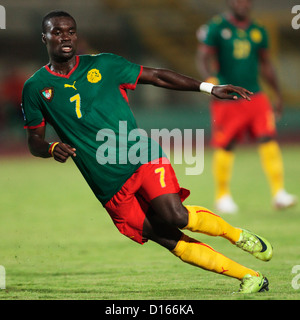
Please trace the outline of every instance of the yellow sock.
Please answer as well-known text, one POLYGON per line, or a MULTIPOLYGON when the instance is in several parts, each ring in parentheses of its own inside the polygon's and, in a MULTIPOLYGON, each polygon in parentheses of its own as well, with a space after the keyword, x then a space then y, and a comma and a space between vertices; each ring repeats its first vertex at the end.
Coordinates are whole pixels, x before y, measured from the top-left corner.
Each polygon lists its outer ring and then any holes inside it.
POLYGON ((174 255, 178 257, 183 261, 190 264, 204 269, 210 271, 236 278, 241 280, 246 274, 250 274, 254 276, 259 275, 253 270, 245 267, 239 264, 216 251, 209 246, 203 243, 189 237, 183 234, 181 238, 178 242, 175 248, 171 251, 174 255))
POLYGON ((229 224, 219 216, 215 214, 209 210, 203 207, 197 206, 185 206, 188 211, 188 223, 185 229, 195 232, 203 233, 212 236, 221 236, 227 239, 234 244, 238 241, 242 230, 234 227, 229 224))
POLYGON ((227 194, 230 194, 230 190, 229 186, 232 174, 232 170, 234 159, 234 153, 230 151, 227 151, 223 149, 218 149, 214 152, 213 161, 213 173, 215 181, 216 187, 216 199, 218 199, 227 194))
POLYGON ((273 140, 266 143, 261 143, 259 147, 259 152, 263 168, 269 181, 272 194, 274 196, 279 190, 284 188, 284 184, 283 179, 284 173, 282 160, 281 153, 278 143, 273 140))

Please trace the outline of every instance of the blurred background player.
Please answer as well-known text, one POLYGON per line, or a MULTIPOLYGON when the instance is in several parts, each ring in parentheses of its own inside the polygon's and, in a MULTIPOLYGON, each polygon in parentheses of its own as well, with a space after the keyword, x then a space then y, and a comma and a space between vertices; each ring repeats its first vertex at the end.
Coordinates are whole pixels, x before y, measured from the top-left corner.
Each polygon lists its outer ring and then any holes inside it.
POLYGON ((259 142, 259 152, 262 165, 269 182, 272 196, 272 205, 278 209, 283 209, 296 204, 296 197, 286 192, 284 188, 284 171, 280 149, 278 144, 274 139, 276 132, 274 113, 278 119, 282 112, 283 101, 275 72, 271 62, 268 47, 268 36, 266 30, 258 23, 250 18, 253 0, 228 0, 227 4, 229 9, 226 13, 215 16, 207 25, 200 27, 197 33, 197 37, 200 43, 197 54, 197 65, 202 77, 215 84, 221 84, 230 83, 244 87, 255 93, 250 103, 244 103, 241 98, 237 101, 218 101, 212 98, 211 105, 212 137, 212 144, 216 148, 213 159, 213 171, 216 187, 216 209, 222 213, 234 213, 239 209, 232 197, 230 190, 230 183, 234 158, 234 148, 238 140, 248 133, 259 142), (258 79, 260 74, 272 89, 275 95, 274 112, 268 98, 262 91, 258 79))

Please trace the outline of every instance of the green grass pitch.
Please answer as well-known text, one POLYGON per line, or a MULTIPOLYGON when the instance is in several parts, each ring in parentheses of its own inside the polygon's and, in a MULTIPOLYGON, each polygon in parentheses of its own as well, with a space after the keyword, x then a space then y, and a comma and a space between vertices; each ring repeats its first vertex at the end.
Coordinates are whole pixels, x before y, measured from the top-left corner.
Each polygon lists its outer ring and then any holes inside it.
MULTIPOLYGON (((296 274, 291 273, 294 265, 300 265, 300 246, 299 242, 300 206, 279 212, 272 209, 270 205, 270 193, 255 147, 240 147, 237 151, 232 183, 232 192, 241 210, 237 215, 226 215, 225 219, 233 225, 247 228, 269 239, 274 246, 274 256, 270 262, 265 263, 240 250, 222 238, 215 238, 195 233, 192 236, 210 245, 222 253, 240 263, 262 272, 268 277, 270 284, 270 291, 266 293, 246 295, 231 295, 240 288, 237 280, 202 270, 183 263, 166 250, 154 243, 149 242, 142 246, 137 244, 121 235, 114 226, 108 215, 94 196, 72 161, 62 165, 50 159, 38 159, 33 157, 0 159, 0 174, 1 178, 0 191, 0 265, 4 266, 6 271, 6 289, 0 290, 0 300, 31 299, 63 299, 140 300, 216 300, 235 299, 295 300, 300 298, 300 289, 293 288, 292 281, 296 274)), ((213 208, 214 189, 211 171, 211 150, 206 147, 204 173, 199 176, 184 176, 184 166, 174 165, 180 185, 191 189, 191 195, 184 204, 197 204, 213 208)), ((282 152, 285 165, 286 189, 300 196, 300 169, 299 164, 300 148, 296 146, 282 146, 282 152)))

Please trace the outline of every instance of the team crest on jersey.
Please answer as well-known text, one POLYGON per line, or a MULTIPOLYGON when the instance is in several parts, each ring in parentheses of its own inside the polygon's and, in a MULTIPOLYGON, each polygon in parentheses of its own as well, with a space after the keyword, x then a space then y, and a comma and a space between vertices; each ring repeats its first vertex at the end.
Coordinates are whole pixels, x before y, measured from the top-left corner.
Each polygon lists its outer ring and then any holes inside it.
POLYGON ((40 91, 42 98, 46 101, 51 101, 53 99, 54 93, 54 89, 51 87, 47 87, 49 88, 44 88, 44 89, 40 91))
POLYGON ((98 83, 100 80, 101 82, 102 76, 98 69, 91 69, 89 72, 88 70, 87 79, 90 83, 98 83))

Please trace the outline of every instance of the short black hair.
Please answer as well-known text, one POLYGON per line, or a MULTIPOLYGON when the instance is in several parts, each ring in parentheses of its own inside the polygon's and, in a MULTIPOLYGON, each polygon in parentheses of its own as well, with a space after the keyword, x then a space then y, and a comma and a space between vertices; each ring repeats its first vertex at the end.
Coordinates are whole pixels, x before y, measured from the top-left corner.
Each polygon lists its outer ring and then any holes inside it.
POLYGON ((68 17, 74 20, 76 26, 76 22, 75 20, 70 14, 65 11, 59 10, 55 10, 50 12, 45 15, 42 21, 42 32, 45 33, 46 33, 47 24, 48 20, 49 20, 54 17, 68 17))

